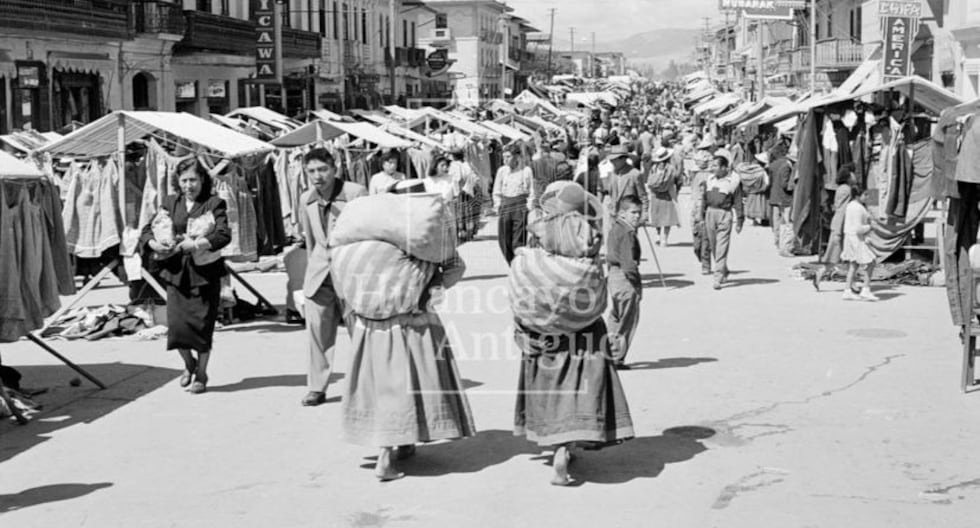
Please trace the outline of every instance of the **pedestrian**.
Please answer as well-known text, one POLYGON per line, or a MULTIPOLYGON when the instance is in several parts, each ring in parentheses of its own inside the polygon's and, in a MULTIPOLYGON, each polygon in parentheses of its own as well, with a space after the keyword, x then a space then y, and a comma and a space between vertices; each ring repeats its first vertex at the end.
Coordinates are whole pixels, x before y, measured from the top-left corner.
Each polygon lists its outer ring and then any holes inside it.
POLYGON ((534 206, 537 196, 534 179, 531 168, 523 164, 520 148, 516 144, 504 152, 503 157, 504 164, 498 171, 494 182, 493 197, 494 207, 498 216, 498 244, 503 255, 509 266, 513 259, 516 249, 525 245, 527 238, 527 214, 534 206))
POLYGON ((876 261, 876 256, 867 240, 872 229, 871 222, 871 216, 865 205, 867 198, 867 191, 857 184, 852 184, 851 189, 851 201, 846 205, 843 229, 843 250, 841 254, 841 259, 849 264, 843 298, 845 300, 857 300, 876 301, 880 299, 871 292, 870 284, 876 261), (865 275, 863 287, 859 295, 854 293, 854 280, 858 270, 863 267, 865 275))
POLYGON ((834 209, 830 224, 830 230, 827 247, 821 259, 820 266, 815 270, 812 280, 815 289, 819 291, 821 281, 832 276, 841 260, 844 243, 844 229, 846 210, 852 198, 852 193, 856 183, 853 163, 846 163, 839 168, 836 179, 837 188, 835 192, 833 208, 834 209))
POLYGON ((711 249, 714 278, 713 288, 720 291, 730 272, 727 263, 733 225, 736 233, 740 233, 744 224, 743 202, 740 182, 738 176, 730 169, 731 155, 725 148, 715 152, 713 161, 714 169, 712 176, 705 182, 703 198, 706 235, 711 249))
POLYGON ((369 190, 370 194, 377 194, 386 192, 398 182, 406 179, 406 175, 397 170, 400 156, 396 150, 392 150, 382 155, 382 171, 372 176, 369 183, 369 190))
MULTIPOLYGON (((438 265, 418 305, 411 311, 380 320, 370 319, 352 312, 348 319, 352 343, 351 361, 342 399, 342 416, 344 435, 347 441, 380 449, 375 468, 375 477, 382 481, 396 480, 404 476, 393 463, 414 456, 416 444, 469 437, 476 433, 471 411, 444 326, 434 308, 443 296, 444 290, 455 285, 464 274, 465 265, 457 253, 451 259, 438 265)), ((420 181, 407 180, 395 186, 391 192, 402 194, 428 192, 420 181)), ((358 285, 371 286, 374 280, 354 281, 352 296, 375 295, 376 291, 358 291, 358 285)))
POLYGON ((712 176, 709 165, 709 160, 702 158, 698 158, 693 161, 695 168, 691 181, 691 218, 693 247, 694 253, 701 265, 703 275, 711 275, 712 271, 711 262, 711 248, 709 243, 705 226, 705 212, 704 199, 707 182, 712 176))
POLYGON ((613 171, 607 182, 607 192, 609 196, 610 212, 614 219, 618 212, 617 207, 622 197, 632 195, 642 200, 645 190, 640 180, 640 171, 629 163, 630 152, 624 146, 615 146, 610 148, 606 158, 612 165, 613 171))
POLYGON ((791 223, 791 208, 793 199, 792 164, 788 158, 786 145, 782 143, 776 145, 771 154, 772 161, 768 168, 770 179, 770 187, 769 198, 772 209, 772 222, 775 244, 779 249, 780 241, 780 231, 782 225, 791 223))
POLYGON ((673 151, 659 146, 654 152, 651 158, 649 172, 647 179, 647 188, 649 199, 649 212, 648 221, 649 225, 656 228, 658 236, 658 244, 662 246, 668 245, 671 228, 680 226, 679 215, 677 205, 677 196, 682 184, 682 179, 681 175, 670 162, 673 151))
MULTIPOLYGON (((555 449, 551 463, 554 471, 551 483, 560 487, 575 483, 569 472, 573 448, 595 449, 617 444, 634 437, 634 431, 627 401, 610 352, 610 339, 600 308, 594 321, 581 329, 569 331, 559 327, 557 321, 552 328, 532 328, 520 319, 515 320, 515 338, 523 354, 518 384, 514 432, 541 446, 555 449)), ((542 280, 524 284, 546 299, 554 299, 556 293, 548 282, 552 270, 542 270, 542 280)), ((588 196, 579 191, 579 204, 572 199, 566 200, 564 210, 587 211, 588 196)), ((585 213, 592 223, 592 233, 601 231, 597 223, 602 213, 594 210, 585 213)), ((567 259, 551 260, 549 267, 562 266, 567 259)), ((601 290, 602 284, 591 286, 588 291, 601 290)), ((636 206, 632 216, 637 219, 639 211, 636 206)), ((510 271, 514 282, 515 267, 510 271)))
POLYGON ((607 244, 606 257, 609 268, 608 288, 611 302, 607 325, 610 338, 610 352, 616 369, 628 369, 625 361, 639 318, 642 295, 642 283, 638 267, 641 253, 636 231, 640 225, 642 204, 637 196, 627 195, 621 198, 616 219, 610 229, 607 244))
POLYGON ((307 268, 303 286, 304 308, 308 342, 307 395, 301 400, 302 406, 315 406, 326 402, 326 391, 334 364, 335 342, 343 314, 343 308, 335 290, 330 274, 330 254, 328 244, 331 227, 347 202, 367 195, 367 189, 356 183, 343 181, 337 178, 337 166, 331 154, 323 148, 317 148, 308 152, 303 159, 303 169, 312 187, 301 196, 300 201, 305 207, 301 214, 301 220, 308 256, 307 268))
POLYGON ((177 164, 175 194, 165 198, 161 208, 172 223, 171 237, 163 237, 154 232, 155 221, 144 228, 141 234, 141 245, 153 252, 150 268, 166 284, 167 300, 167 350, 177 349, 186 367, 180 378, 180 387, 189 387, 189 392, 196 394, 204 393, 209 379, 207 370, 213 343, 213 335, 219 311, 221 279, 228 274, 224 261, 219 252, 231 242, 231 232, 228 223, 226 202, 212 193, 212 179, 206 169, 193 157, 177 164))

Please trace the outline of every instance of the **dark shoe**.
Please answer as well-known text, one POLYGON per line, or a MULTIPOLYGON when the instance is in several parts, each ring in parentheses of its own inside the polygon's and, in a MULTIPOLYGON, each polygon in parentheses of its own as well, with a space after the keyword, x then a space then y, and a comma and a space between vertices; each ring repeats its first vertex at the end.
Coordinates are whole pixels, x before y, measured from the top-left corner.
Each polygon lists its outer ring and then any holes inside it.
POLYGON ((310 391, 301 401, 302 406, 317 406, 322 404, 326 402, 326 397, 324 392, 314 391, 310 391))
POLYGON ((193 394, 201 394, 206 392, 206 388, 207 378, 196 377, 198 378, 192 383, 190 387, 189 392, 193 394))
POLYGON ((722 283, 719 281, 715 281, 713 285, 713 289, 716 290, 721 290, 722 288, 722 283))

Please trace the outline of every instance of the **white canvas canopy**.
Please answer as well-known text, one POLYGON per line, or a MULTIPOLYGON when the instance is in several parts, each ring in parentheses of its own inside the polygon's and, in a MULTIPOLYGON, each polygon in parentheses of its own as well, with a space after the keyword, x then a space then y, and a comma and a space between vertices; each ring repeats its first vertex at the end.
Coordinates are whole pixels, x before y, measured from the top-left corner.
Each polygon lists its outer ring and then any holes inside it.
POLYGON ((0 178, 38 178, 44 175, 40 170, 29 162, 23 161, 4 151, 0 150, 0 178))
POLYGON ((285 148, 308 145, 316 142, 334 139, 344 134, 373 143, 383 148, 403 148, 411 146, 410 142, 388 133, 369 123, 359 122, 325 121, 317 119, 304 125, 298 129, 273 140, 272 145, 285 148))
POLYGON ((187 113, 140 111, 115 111, 43 147, 38 150, 56 155, 79 157, 101 157, 119 153, 129 143, 138 141, 149 135, 156 135, 162 132, 187 141, 195 145, 212 151, 226 158, 231 158, 273 150, 272 145, 224 127, 218 124, 187 113))
POLYGON ((533 138, 518 129, 505 124, 487 120, 480 123, 481 125, 496 131, 503 136, 515 141, 529 141, 533 138))
POLYGON ((286 132, 297 129, 302 124, 284 115, 264 107, 247 107, 239 108, 225 115, 225 117, 235 119, 251 119, 284 132, 286 132))

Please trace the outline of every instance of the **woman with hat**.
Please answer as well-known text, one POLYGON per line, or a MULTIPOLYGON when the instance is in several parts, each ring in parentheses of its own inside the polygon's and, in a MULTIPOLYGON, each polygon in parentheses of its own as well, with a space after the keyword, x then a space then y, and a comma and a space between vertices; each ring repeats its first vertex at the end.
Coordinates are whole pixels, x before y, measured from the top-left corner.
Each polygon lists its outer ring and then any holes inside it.
MULTIPOLYGON (((623 388, 611 356, 610 339, 602 315, 606 300, 605 276, 595 275, 601 282, 597 284, 585 283, 578 287, 587 297, 580 299, 595 311, 577 310, 576 318, 585 313, 594 314, 594 321, 569 332, 562 324, 561 318, 548 314, 548 323, 537 324, 515 316, 515 338, 522 353, 513 431, 540 446, 554 449, 552 464, 554 474, 551 479, 552 485, 567 486, 575 483, 569 472, 573 447, 596 449, 620 443, 634 436, 631 417, 623 388)), ((602 216, 601 205, 579 185, 571 182, 555 182, 542 192, 543 215, 561 216, 581 212, 575 219, 589 224, 578 233, 587 232, 591 244, 571 244, 564 240, 560 247, 591 248, 573 260, 570 253, 553 247, 538 250, 539 267, 521 268, 521 261, 516 261, 511 270, 511 284, 520 284, 529 297, 553 298, 555 293, 548 283, 555 269, 567 270, 574 277, 578 272, 564 266, 580 266, 582 261, 595 260, 588 265, 602 269, 597 260, 601 236, 598 224, 602 216), (526 280, 522 273, 541 274, 541 280, 526 280)), ((511 303, 521 302, 516 295, 511 295, 511 303)), ((520 259, 530 258, 525 253, 520 259)))
POLYGON ((649 195, 649 225, 657 229, 660 246, 667 246, 671 228, 680 226, 677 204, 677 196, 682 183, 681 175, 670 162, 673 151, 661 146, 654 151, 651 157, 646 187, 649 195))

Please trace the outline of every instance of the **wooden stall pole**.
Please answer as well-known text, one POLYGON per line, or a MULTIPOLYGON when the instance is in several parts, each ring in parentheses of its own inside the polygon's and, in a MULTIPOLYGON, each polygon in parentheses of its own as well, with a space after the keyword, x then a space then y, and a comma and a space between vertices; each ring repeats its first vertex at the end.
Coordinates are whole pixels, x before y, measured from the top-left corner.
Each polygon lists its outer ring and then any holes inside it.
POLYGON ((28 333, 26 337, 49 353, 53 355, 68 366, 103 390, 107 388, 103 383, 85 370, 75 364, 59 353, 40 338, 32 333, 28 333))
POLYGON ((125 168, 125 116, 121 111, 117 113, 117 145, 118 167, 120 174, 118 188, 120 212, 123 226, 127 226, 125 191, 126 185, 125 168))

